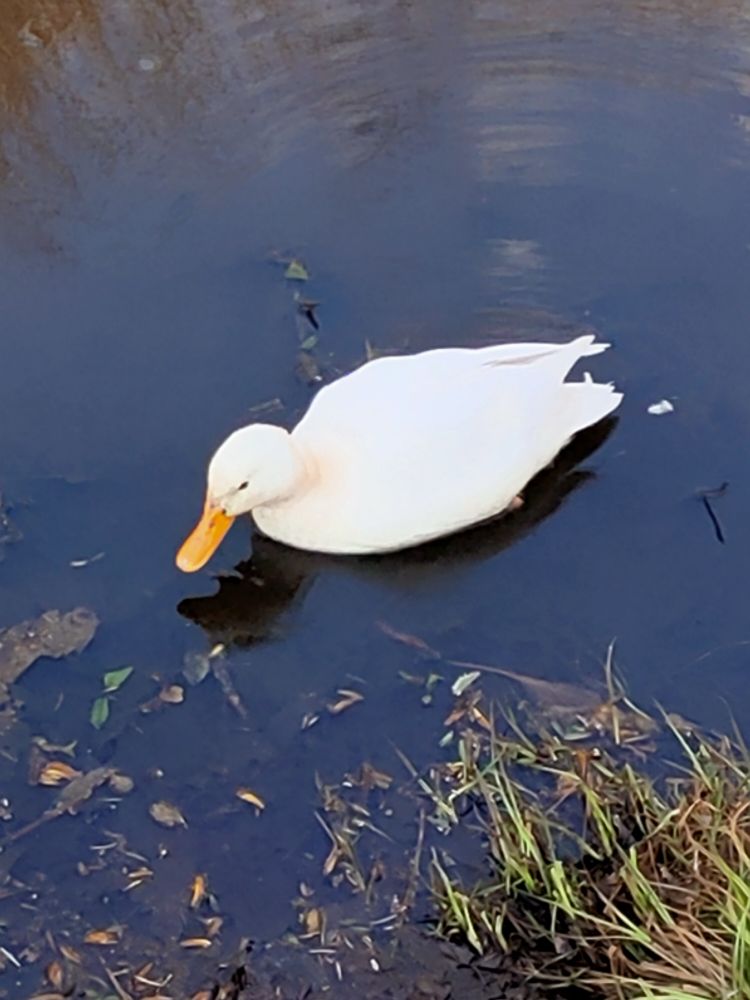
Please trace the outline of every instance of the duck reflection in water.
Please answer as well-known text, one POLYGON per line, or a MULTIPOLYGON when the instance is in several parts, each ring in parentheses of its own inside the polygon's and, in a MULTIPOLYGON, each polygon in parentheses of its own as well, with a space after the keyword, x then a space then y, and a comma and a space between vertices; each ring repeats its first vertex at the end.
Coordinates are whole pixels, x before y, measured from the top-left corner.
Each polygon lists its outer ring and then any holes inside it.
POLYGON ((210 595, 185 598, 178 605, 177 612, 203 628, 210 642, 248 646, 277 637, 293 609, 301 605, 317 575, 333 570, 402 587, 419 588, 459 567, 491 558, 525 536, 557 510, 570 494, 595 477, 595 472, 577 467, 606 441, 616 425, 617 418, 608 418, 580 433, 557 457, 554 463, 535 477, 524 492, 524 503, 519 509, 465 531, 416 548, 380 556, 333 556, 292 549, 254 532, 252 557, 238 564, 233 574, 219 578, 218 592, 210 595))

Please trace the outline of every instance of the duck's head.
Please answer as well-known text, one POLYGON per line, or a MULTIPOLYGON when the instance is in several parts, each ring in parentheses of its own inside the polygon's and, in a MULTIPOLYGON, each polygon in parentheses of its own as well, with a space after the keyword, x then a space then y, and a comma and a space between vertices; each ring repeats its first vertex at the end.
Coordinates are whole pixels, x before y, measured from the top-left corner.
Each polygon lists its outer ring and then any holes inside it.
POLYGON ((237 516, 251 511, 259 506, 286 498, 293 492, 301 473, 300 460, 287 431, 273 425, 253 424, 235 431, 219 447, 210 461, 208 469, 206 499, 200 520, 179 550, 176 559, 177 566, 187 573, 201 568, 215 552, 237 516))

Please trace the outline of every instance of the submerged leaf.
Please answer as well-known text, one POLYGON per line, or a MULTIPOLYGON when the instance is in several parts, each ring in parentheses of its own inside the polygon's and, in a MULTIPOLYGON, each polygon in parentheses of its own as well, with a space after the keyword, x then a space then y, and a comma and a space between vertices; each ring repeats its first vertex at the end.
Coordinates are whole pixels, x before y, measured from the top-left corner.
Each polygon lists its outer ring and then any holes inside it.
POLYGON ((152 803, 149 807, 149 813, 156 822, 168 828, 173 828, 179 826, 187 827, 187 822, 178 807, 177 807, 163 800, 152 803))
POLYGON ((99 620, 92 610, 80 607, 64 614, 56 610, 47 611, 37 619, 25 621, 6 629, 0 629, 0 683, 7 685, 16 681, 31 664, 41 657, 57 659, 85 649, 94 636, 99 620))
POLYGON ((388 637, 400 643, 410 647, 422 653, 431 658, 441 659, 440 653, 430 646, 422 639, 415 635, 397 630, 388 623, 381 620, 375 623, 379 629, 388 637))
POLYGON ((196 651, 188 651, 184 656, 182 672, 189 684, 194 686, 202 682, 207 676, 211 669, 209 656, 212 655, 196 651))
POLYGON ((296 371, 299 378, 306 384, 311 385, 320 382, 322 378, 318 364, 313 354, 304 350, 300 350, 297 355, 296 364, 296 371))
POLYGON ((114 773, 109 779, 110 788, 117 794, 127 794, 131 792, 135 786, 133 779, 127 775, 118 773, 114 773))
POLYGON ((48 761, 42 768, 38 776, 38 783, 47 786, 56 786, 69 781, 82 774, 68 763, 61 761, 48 761))
POLYGON ((93 702, 90 714, 90 722, 97 730, 102 728, 109 717, 110 711, 109 698, 106 696, 100 696, 93 702))
POLYGON ((134 668, 131 666, 127 666, 105 673, 103 677, 104 693, 112 693, 118 690, 132 674, 134 668))

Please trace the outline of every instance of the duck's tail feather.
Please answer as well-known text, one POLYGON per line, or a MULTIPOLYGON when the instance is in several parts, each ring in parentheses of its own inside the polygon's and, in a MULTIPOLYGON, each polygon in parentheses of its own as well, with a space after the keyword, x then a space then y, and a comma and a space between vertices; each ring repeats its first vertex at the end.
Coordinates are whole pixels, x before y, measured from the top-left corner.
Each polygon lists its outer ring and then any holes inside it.
POLYGON ((611 347, 610 343, 596 342, 594 334, 580 336, 570 343, 570 348, 578 347, 579 358, 599 354, 611 347))
MULTIPOLYGON (((569 422, 569 432, 571 437, 588 426, 592 426, 613 412, 619 405, 623 398, 623 393, 617 391, 612 383, 595 383, 589 373, 585 373, 583 382, 567 382, 562 386, 566 396, 566 406, 569 422)), ((592 345, 599 348, 603 345, 592 345)))

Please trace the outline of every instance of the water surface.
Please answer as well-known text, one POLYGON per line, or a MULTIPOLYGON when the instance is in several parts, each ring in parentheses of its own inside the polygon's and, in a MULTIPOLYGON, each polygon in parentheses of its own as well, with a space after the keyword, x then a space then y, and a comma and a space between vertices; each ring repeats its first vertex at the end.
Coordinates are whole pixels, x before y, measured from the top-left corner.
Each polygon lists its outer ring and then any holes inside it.
POLYGON ((87 928, 115 919, 169 942, 184 931, 185 889, 195 871, 206 871, 227 917, 226 948, 244 934, 270 939, 295 922, 289 903, 300 879, 316 877, 328 848, 313 819, 316 770, 331 781, 366 758, 395 773, 392 741, 422 761, 434 752, 443 717, 397 675, 416 666, 412 652, 395 647, 375 626, 382 619, 453 656, 499 664, 553 680, 590 681, 614 636, 621 669, 636 700, 656 699, 706 725, 748 725, 746 579, 750 477, 746 459, 750 233, 750 26, 742 3, 649 4, 470 2, 254 2, 79 0, 66 4, 7 2, 0 33, 0 284, 4 337, 0 371, 2 488, 24 540, 5 547, 0 572, 0 627, 34 617, 47 608, 93 607, 103 621, 95 641, 78 659, 36 665, 16 687, 25 704, 0 767, 17 823, 43 811, 51 793, 26 786, 23 759, 30 735, 79 741, 79 765, 111 762, 134 776, 137 788, 109 820, 146 856, 169 849, 152 884, 130 895, 72 874, 102 828, 66 818, 33 834, 13 863, 14 876, 32 881, 44 867, 47 911, 87 928), (311 274, 304 293, 320 302, 316 359, 325 380, 362 362, 368 348, 395 351, 513 339, 565 339, 592 330, 615 346, 591 367, 627 393, 617 424, 576 474, 566 467, 540 485, 534 506, 512 529, 492 527, 410 557, 370 561, 319 559, 251 541, 249 526, 236 526, 208 570, 190 579, 173 568, 174 551, 200 509, 206 460, 221 438, 267 400, 283 401, 271 419, 293 424, 315 391, 296 371, 300 331, 308 335, 278 257, 299 256, 311 274), (185 653, 208 650, 219 639, 229 645, 226 662, 248 714, 240 719, 212 679, 188 690, 185 704, 150 718, 136 712, 163 679, 179 682, 185 653), (136 667, 100 734, 87 721, 104 671, 127 663, 136 667), (300 719, 354 683, 364 702, 301 733, 300 719), (161 796, 181 803, 189 829, 165 832, 147 817, 146 805, 161 796), (715 504, 726 538, 722 545, 694 492, 726 482, 730 488, 715 504), (269 803, 262 818, 234 810, 237 785, 255 787, 269 803), (246 579, 223 581, 219 601, 213 574, 242 562, 246 579), (666 396, 676 410, 657 418, 645 408, 666 396), (71 562, 102 552, 99 561, 76 569, 71 562))

